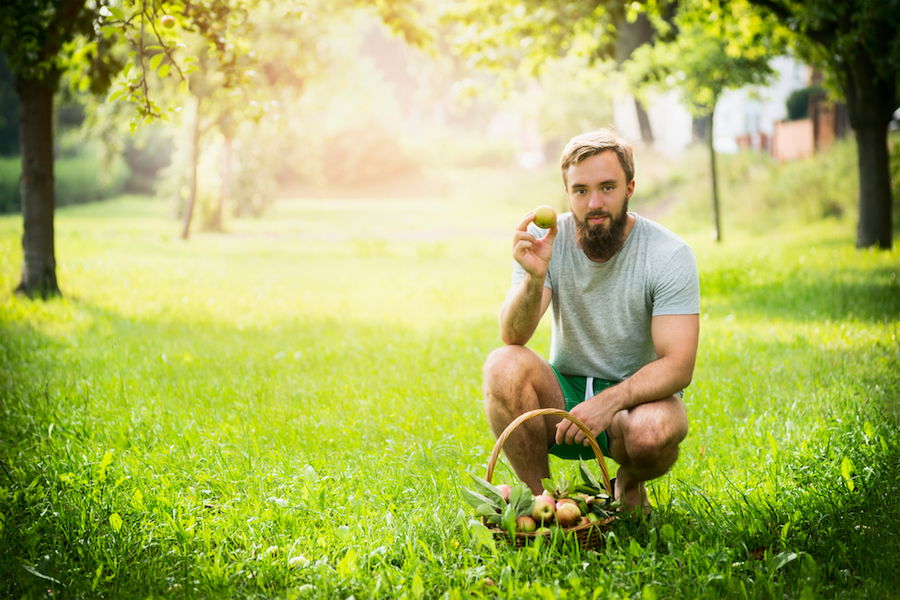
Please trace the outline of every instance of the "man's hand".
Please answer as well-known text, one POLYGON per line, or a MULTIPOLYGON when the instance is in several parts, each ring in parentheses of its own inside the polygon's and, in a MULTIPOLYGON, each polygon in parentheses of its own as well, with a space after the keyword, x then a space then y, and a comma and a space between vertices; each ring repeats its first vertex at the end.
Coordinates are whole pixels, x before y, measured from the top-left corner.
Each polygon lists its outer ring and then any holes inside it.
POLYGON ((514 236, 513 257, 532 278, 543 281, 546 275, 552 253, 552 245, 558 231, 556 226, 552 227, 544 237, 539 239, 528 231, 528 227, 535 219, 534 213, 530 212, 517 227, 514 236))
MULTIPOLYGON (((619 409, 617 404, 607 393, 614 389, 614 387, 606 390, 600 394, 575 406, 570 412, 573 416, 584 423, 595 437, 607 429, 612 422, 614 416, 619 409)), ((565 419, 558 423, 555 439, 557 444, 579 444, 588 445, 584 432, 570 420, 565 419)))
MULTIPOLYGON (((683 315, 665 315, 653 317, 651 321, 651 335, 658 358, 640 369, 633 376, 618 384, 611 386, 592 398, 574 407, 570 412, 587 426, 595 436, 609 428, 617 411, 630 409, 638 405, 664 399, 687 387, 691 382, 697 351, 699 332, 699 314, 683 315)), ((585 443, 585 434, 572 421, 564 420, 557 424, 556 443, 585 443)))

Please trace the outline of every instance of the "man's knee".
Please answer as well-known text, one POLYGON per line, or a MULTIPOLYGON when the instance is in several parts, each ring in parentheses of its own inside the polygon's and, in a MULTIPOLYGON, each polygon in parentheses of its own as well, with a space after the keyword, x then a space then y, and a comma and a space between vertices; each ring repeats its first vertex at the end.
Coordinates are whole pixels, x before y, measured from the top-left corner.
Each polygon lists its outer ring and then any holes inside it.
POLYGON ((663 462, 674 462, 677 458, 679 445, 687 436, 688 424, 686 414, 680 400, 675 397, 656 406, 643 405, 631 410, 623 425, 623 431, 628 458, 634 465, 647 467, 663 462))
POLYGON ((526 364, 529 358, 530 351, 521 346, 503 346, 496 349, 489 354, 483 366, 483 383, 486 391, 490 389, 501 389, 519 385, 526 377, 526 364))

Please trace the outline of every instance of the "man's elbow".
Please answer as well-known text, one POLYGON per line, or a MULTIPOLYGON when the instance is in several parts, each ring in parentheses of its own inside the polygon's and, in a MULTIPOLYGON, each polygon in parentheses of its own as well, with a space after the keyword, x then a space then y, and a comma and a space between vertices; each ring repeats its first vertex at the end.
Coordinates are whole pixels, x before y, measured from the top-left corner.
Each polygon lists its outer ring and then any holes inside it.
POLYGON ((501 339, 504 345, 509 346, 523 346, 527 344, 529 338, 515 332, 501 332, 501 339))
POLYGON ((690 365, 686 365, 679 370, 677 378, 677 386, 682 390, 687 388, 692 382, 694 367, 693 361, 690 365))

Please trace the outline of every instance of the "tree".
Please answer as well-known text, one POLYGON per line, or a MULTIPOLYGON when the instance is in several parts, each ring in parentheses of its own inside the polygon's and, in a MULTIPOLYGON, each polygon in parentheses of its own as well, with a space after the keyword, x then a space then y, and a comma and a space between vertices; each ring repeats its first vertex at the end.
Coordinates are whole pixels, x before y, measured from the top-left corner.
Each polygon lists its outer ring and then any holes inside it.
POLYGON ((892 248, 892 197, 887 130, 898 103, 897 90, 900 79, 900 4, 895 0, 746 0, 765 14, 775 16, 792 34, 795 48, 809 63, 824 66, 846 101, 850 123, 856 134, 858 153, 859 183, 859 215, 856 244, 858 248, 876 246, 886 249, 892 248))
POLYGON ((118 93, 136 103, 140 116, 160 117, 155 105, 146 93, 148 72, 158 67, 164 54, 172 58, 173 46, 162 39, 162 19, 170 11, 180 13, 184 22, 212 37, 214 15, 228 14, 230 7, 226 0, 213 0, 200 6, 189 2, 128 0, 122 3, 128 14, 112 0, 1 0, 0 5, 0 46, 15 77, 20 106, 20 148, 22 165, 21 186, 24 261, 21 281, 15 291, 31 296, 51 297, 60 293, 57 281, 54 236, 54 209, 53 102, 64 72, 76 75, 83 83, 82 87, 98 94, 107 90, 113 78, 125 65, 112 50, 115 43, 132 45, 139 67, 118 93), (154 49, 149 41, 155 37, 161 50, 154 49))
POLYGON ((675 89, 681 91, 681 101, 695 117, 705 117, 708 121, 707 141, 710 155, 710 167, 712 191, 712 208, 716 239, 721 242, 722 234, 713 125, 716 106, 724 90, 766 84, 775 73, 768 63, 782 48, 771 31, 771 25, 748 13, 745 7, 733 5, 729 14, 717 14, 713 25, 709 24, 710 16, 702 1, 692 0, 684 3, 675 21, 678 33, 674 40, 653 45, 646 44, 634 50, 626 69, 634 85, 644 92, 659 89, 675 89))
MULTIPOLYGON (((649 19, 646 12, 634 10, 638 3, 580 0, 564 3, 548 3, 541 0, 522 0, 513 4, 506 0, 463 0, 445 13, 444 20, 464 26, 453 39, 455 47, 468 56, 473 65, 485 67, 513 68, 525 74, 534 75, 560 57, 568 57, 592 63, 613 59, 619 68, 630 59, 634 50, 644 45, 657 43, 662 33, 656 21, 649 19)), ((635 104, 642 140, 648 144, 653 144, 653 134, 646 110, 636 94, 635 104)), ((664 22, 675 14, 668 5, 652 14, 662 16, 663 31, 670 29, 664 22)))
MULTIPOLYGON (((166 118, 150 94, 150 75, 166 76, 171 70, 182 78, 186 87, 192 57, 181 54, 172 26, 199 33, 206 39, 210 53, 218 62, 218 69, 229 82, 237 82, 242 75, 235 67, 239 56, 250 49, 227 38, 235 23, 241 23, 261 0, 0 0, 0 50, 5 54, 15 78, 20 107, 21 184, 24 262, 21 281, 15 291, 31 296, 47 297, 59 294, 54 243, 54 186, 52 108, 61 77, 65 72, 82 81, 82 87, 97 93, 106 92, 115 76, 122 73, 118 88, 110 98, 130 101, 136 109, 132 132, 141 119, 166 118), (117 46, 131 49, 128 60, 120 60, 117 46)), ((385 23, 410 43, 426 46, 430 38, 410 6, 414 0, 374 1, 375 10, 385 23)), ((358 6, 370 4, 364 0, 348 0, 358 6)))

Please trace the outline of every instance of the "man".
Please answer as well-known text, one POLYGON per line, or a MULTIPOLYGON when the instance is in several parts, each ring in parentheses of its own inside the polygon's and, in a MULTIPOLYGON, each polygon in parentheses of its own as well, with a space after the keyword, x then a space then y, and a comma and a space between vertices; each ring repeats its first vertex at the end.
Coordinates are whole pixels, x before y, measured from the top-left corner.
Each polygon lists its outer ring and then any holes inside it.
MULTIPOLYGON (((610 128, 574 137, 564 149, 561 159, 562 176, 571 211, 560 216, 557 224, 544 234, 532 224, 535 214, 530 212, 518 226, 514 238, 512 285, 500 310, 500 334, 505 345, 490 354, 484 366, 483 387, 487 419, 496 436, 517 416, 538 408, 563 408, 587 425, 605 454, 619 464, 615 484, 615 497, 623 503, 620 510, 650 512, 645 482, 665 474, 677 460, 679 445, 688 432, 688 418, 681 397, 692 378, 699 336, 699 279, 693 252, 681 239, 663 227, 626 210, 635 188, 632 148, 610 128), (549 362, 526 347, 549 305, 553 305, 552 337, 549 362)), ((542 488, 541 479, 550 476, 548 453, 568 459, 593 456, 583 432, 573 422, 555 417, 537 417, 522 423, 504 444, 505 455, 519 478, 537 494, 542 488)))

